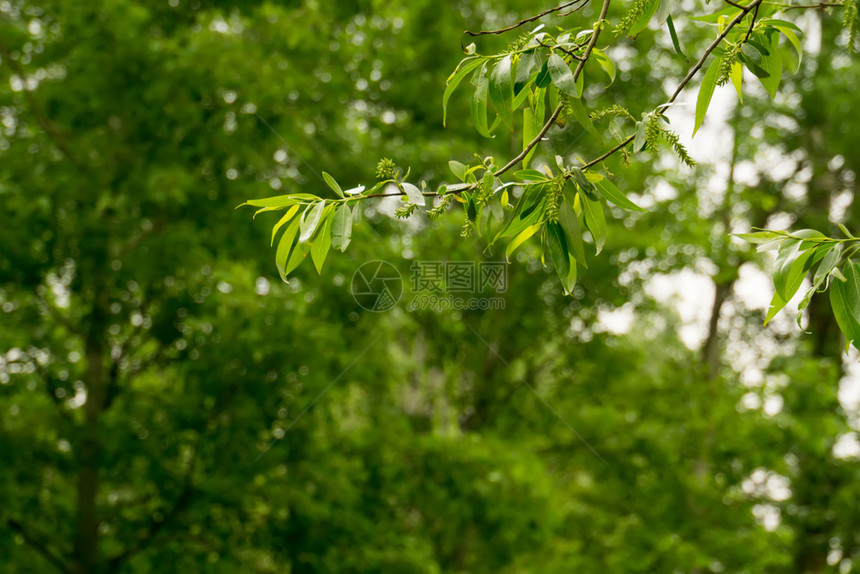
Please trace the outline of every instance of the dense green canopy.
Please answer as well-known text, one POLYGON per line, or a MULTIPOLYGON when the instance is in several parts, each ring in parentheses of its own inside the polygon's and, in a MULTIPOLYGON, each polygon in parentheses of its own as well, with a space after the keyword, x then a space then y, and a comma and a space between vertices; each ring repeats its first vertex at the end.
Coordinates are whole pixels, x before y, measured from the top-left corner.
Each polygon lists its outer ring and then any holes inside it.
MULTIPOLYGON (((624 572, 852 572, 860 558, 860 464, 857 353, 847 354, 827 297, 816 297, 802 315, 805 334, 789 315, 762 326, 771 292, 769 259, 727 233, 756 227, 813 228, 835 237, 840 223, 857 233, 860 63, 851 56, 841 8, 793 12, 804 32, 805 53, 795 74, 786 73, 774 101, 748 72, 741 107, 731 85, 717 88, 703 127, 691 142, 696 91, 667 113, 698 166, 688 169, 664 148, 606 162, 618 185, 644 212, 606 206, 606 245, 598 256, 591 242, 571 296, 540 261, 540 246, 524 243, 505 267, 506 286, 489 290, 497 308, 414 309, 416 262, 504 262, 505 246, 489 250, 487 237, 460 238, 465 216, 459 204, 433 220, 419 213, 404 223, 393 216, 399 197, 361 203, 348 251, 329 253, 322 275, 304 263, 283 283, 272 261, 271 228, 280 215, 233 210, 246 199, 299 192, 335 199, 321 172, 348 187, 373 184, 382 157, 437 185, 450 180, 449 159, 471 164, 490 155, 501 165, 522 149, 502 132, 485 139, 471 126, 471 88, 454 92, 442 127, 442 94, 470 39, 462 31, 504 27, 549 7, 541 1, 397 0, 284 1, 9 0, 0 2, 0 557, 3 573, 297 572, 485 573, 624 572), (385 261, 403 278, 403 298, 384 312, 368 311, 353 294, 355 273, 368 261, 385 261), (680 292, 695 308, 691 319, 666 292, 680 292)), ((604 104, 626 105, 636 118, 656 108, 690 68, 656 22, 610 54, 619 70, 612 91, 598 91, 605 77, 591 76, 604 104)), ((554 156, 594 158, 606 150, 570 120, 534 155, 533 166, 554 164, 554 156)), ((677 15, 675 23, 683 52, 693 61, 713 39, 713 29, 677 15)), ((586 2, 578 12, 544 22, 589 29, 601 6, 586 2)), ((499 51, 520 32, 474 38, 482 54, 499 51)), ((618 1, 607 15, 619 23, 632 4, 618 1)), ((723 7, 696 2, 696 13, 715 13, 723 7)))

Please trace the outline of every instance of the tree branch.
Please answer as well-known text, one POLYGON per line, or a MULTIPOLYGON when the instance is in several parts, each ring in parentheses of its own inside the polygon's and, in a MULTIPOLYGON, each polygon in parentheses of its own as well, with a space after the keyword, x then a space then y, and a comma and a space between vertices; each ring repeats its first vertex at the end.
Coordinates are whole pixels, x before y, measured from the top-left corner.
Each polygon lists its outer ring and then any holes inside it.
POLYGON ((38 124, 51 140, 76 167, 82 171, 87 171, 84 164, 79 161, 69 146, 64 135, 59 130, 43 112, 33 96, 32 91, 27 88, 27 76, 19 62, 12 58, 11 52, 0 44, 0 55, 3 61, 7 62, 12 71, 20 80, 23 84, 23 94, 38 124))
MULTIPOLYGON (((497 177, 505 173, 526 157, 535 146, 538 145, 545 135, 556 121, 562 110, 562 106, 560 103, 556 108, 553 113, 537 135, 516 157, 511 160, 503 167, 495 173, 497 177)), ((596 44, 606 18, 611 0, 604 0, 600 15, 585 51, 573 75, 574 82, 578 79, 586 62, 590 56, 596 44)))
POLYGON ((12 519, 8 519, 7 523, 10 528, 22 536, 27 543, 31 546, 58 570, 66 574, 70 574, 72 572, 59 556, 55 555, 48 547, 44 545, 31 535, 27 531, 22 524, 17 521, 12 519))
MULTIPOLYGON (((755 0, 750 4, 743 8, 741 13, 739 14, 727 24, 725 28, 709 46, 697 62, 678 85, 666 104, 672 104, 683 90, 695 75, 703 66, 708 57, 726 37, 729 33, 751 10, 757 10, 763 0, 755 0)), ((583 165, 580 169, 585 170, 603 161, 633 141, 636 135, 630 135, 612 149, 591 161, 583 165)), ((668 106, 664 104, 655 113, 659 115, 663 115, 668 106)))
POLYGON ((557 7, 546 10, 534 16, 524 19, 517 23, 511 26, 496 30, 472 32, 467 30, 463 33, 473 37, 494 34, 501 34, 513 30, 526 24, 537 20, 555 12, 565 9, 578 3, 582 2, 581 6, 577 7, 572 11, 564 15, 568 15, 574 11, 579 10, 587 4, 588 0, 573 0, 557 7))

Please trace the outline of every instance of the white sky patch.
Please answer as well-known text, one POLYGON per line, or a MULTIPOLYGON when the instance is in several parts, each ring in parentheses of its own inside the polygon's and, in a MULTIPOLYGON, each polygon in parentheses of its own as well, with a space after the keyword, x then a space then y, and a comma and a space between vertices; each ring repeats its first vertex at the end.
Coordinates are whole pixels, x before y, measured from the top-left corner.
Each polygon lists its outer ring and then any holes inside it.
POLYGON ((663 304, 674 305, 678 312, 683 324, 679 331, 679 337, 686 346, 692 350, 698 349, 704 341, 707 336, 708 323, 713 304, 714 290, 714 284, 708 276, 689 269, 685 269, 679 272, 671 274, 658 274, 649 279, 645 286, 645 290, 648 295, 663 304))
POLYGON ((636 318, 632 303, 627 303, 621 307, 614 309, 603 309, 598 312, 598 319, 600 324, 606 331, 615 335, 623 335, 630 331, 636 318))

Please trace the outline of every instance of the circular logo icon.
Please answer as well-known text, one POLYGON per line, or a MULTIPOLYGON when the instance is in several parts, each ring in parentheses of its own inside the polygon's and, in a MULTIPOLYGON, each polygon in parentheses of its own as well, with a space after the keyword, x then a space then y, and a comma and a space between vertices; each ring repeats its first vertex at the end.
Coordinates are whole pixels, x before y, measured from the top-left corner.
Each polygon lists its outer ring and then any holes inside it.
POLYGON ((396 305, 402 296, 403 288, 402 279, 397 269, 388 262, 375 260, 364 263, 354 273, 351 285, 351 292, 355 300, 363 309, 373 312, 381 312, 389 310, 396 305))

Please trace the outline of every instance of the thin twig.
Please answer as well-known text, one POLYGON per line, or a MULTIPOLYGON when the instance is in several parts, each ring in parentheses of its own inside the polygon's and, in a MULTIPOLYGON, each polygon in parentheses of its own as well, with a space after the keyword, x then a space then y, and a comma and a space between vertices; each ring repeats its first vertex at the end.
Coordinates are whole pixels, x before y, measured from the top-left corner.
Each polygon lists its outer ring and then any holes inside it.
POLYGON ((12 519, 7 519, 8 526, 22 536, 25 541, 36 550, 50 563, 61 572, 67 574, 71 572, 68 566, 48 548, 29 534, 22 524, 12 519))
POLYGON ((780 3, 772 3, 768 2, 768 4, 774 6, 783 8, 785 11, 797 9, 824 9, 834 7, 841 7, 845 5, 841 3, 824 2, 813 4, 799 5, 795 5, 780 3))
POLYGON ((562 10, 580 2, 583 2, 582 6, 578 7, 577 10, 586 4, 588 0, 574 0, 554 8, 548 9, 537 15, 525 19, 511 26, 496 30, 472 32, 470 31, 465 31, 465 34, 473 37, 478 36, 494 34, 501 34, 515 29, 526 24, 537 20, 552 13, 562 10))
POLYGON ((732 1, 733 0, 723 0, 727 3, 739 9, 744 9, 745 7, 732 1))
POLYGON ((749 27, 744 39, 744 43, 748 41, 753 30, 755 25, 760 5, 758 3, 755 7, 749 27))
POLYGON ((572 58, 578 61, 582 61, 583 59, 582 57, 569 50, 565 49, 558 45, 554 46, 551 46, 540 41, 539 40, 539 45, 546 48, 553 49, 557 49, 561 51, 572 58))
MULTIPOLYGON (((695 75, 703 66, 708 57, 736 25, 748 14, 750 10, 757 9, 763 0, 755 0, 750 5, 743 8, 741 13, 736 16, 707 48, 702 56, 679 84, 667 102, 667 104, 673 103, 681 92, 695 75)), ((581 169, 585 170, 603 161, 633 141, 636 135, 630 135, 613 148, 600 156, 582 166, 581 169)), ((655 113, 659 115, 663 115, 669 106, 663 105, 655 113)))
MULTIPOLYGON (((556 108, 553 113, 537 135, 516 157, 511 160, 503 167, 495 173, 496 178, 509 170, 526 157, 535 146, 539 144, 561 113, 563 107, 560 103, 556 108)), ((600 15, 585 51, 573 75, 574 83, 578 78, 586 62, 590 56, 596 44, 608 12, 610 0, 604 0, 600 15)))

